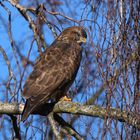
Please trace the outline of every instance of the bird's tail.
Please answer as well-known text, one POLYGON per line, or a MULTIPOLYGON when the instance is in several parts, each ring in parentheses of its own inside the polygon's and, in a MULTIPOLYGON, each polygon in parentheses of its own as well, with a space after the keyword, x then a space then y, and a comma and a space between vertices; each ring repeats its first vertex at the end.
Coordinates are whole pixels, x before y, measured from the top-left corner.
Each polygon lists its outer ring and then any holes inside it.
MULTIPOLYGON (((28 117, 31 113, 31 110, 30 101, 26 101, 23 112, 22 113, 21 121, 23 121, 24 122, 28 117)), ((28 100, 28 99, 27 98, 27 100, 28 100)))
POLYGON ((23 122, 27 119, 29 115, 35 111, 39 106, 40 108, 40 104, 41 105, 43 101, 47 101, 48 100, 48 96, 44 97, 38 97, 37 95, 37 98, 33 100, 29 99, 27 99, 25 105, 24 109, 22 113, 21 121, 23 121, 23 122))

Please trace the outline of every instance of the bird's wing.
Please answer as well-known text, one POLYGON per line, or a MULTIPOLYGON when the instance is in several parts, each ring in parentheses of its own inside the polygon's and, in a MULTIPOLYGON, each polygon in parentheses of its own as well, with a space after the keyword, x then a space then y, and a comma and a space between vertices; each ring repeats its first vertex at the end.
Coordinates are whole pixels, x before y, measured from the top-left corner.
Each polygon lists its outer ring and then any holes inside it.
POLYGON ((33 71, 29 77, 24 87, 23 96, 27 99, 24 111, 23 110, 23 115, 22 120, 26 119, 31 112, 34 111, 37 106, 43 102, 49 100, 50 96, 51 98, 55 92, 55 90, 60 90, 58 89, 64 85, 68 85, 65 83, 68 83, 72 79, 74 72, 74 64, 72 59, 75 59, 76 63, 77 62, 76 58, 73 57, 75 56, 70 56, 75 54, 71 52, 73 45, 71 46, 70 44, 64 43, 58 43, 54 44, 58 47, 51 47, 44 52, 43 55, 38 58, 35 64, 35 66, 33 71))
MULTIPOLYGON (((59 73, 56 72, 58 72, 58 68, 57 69, 54 67, 58 67, 57 62, 61 60, 63 55, 63 51, 61 51, 61 48, 53 47, 53 46, 51 47, 46 49, 46 51, 38 57, 34 66, 34 68, 32 72, 26 82, 24 86, 24 90, 22 94, 24 98, 25 97, 27 99, 31 97, 36 96, 39 94, 43 93, 43 90, 50 91, 48 90, 52 89, 52 83, 55 88, 54 81, 56 77, 57 79, 57 77, 59 73)), ((58 45, 57 43, 56 45, 58 45)))

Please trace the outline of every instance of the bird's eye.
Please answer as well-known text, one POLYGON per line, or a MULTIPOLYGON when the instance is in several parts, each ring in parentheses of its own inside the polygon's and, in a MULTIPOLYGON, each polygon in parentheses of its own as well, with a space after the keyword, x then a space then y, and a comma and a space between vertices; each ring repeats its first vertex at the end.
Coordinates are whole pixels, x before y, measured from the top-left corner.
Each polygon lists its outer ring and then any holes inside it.
POLYGON ((82 35, 86 38, 87 38, 87 34, 85 30, 82 30, 82 35))

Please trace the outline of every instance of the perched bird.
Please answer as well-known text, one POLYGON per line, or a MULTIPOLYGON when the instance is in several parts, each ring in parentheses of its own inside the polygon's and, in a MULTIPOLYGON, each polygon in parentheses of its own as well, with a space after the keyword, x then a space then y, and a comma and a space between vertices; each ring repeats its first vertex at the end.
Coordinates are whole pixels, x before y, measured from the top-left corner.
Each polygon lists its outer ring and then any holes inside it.
POLYGON ((65 96, 69 88, 72 84, 76 76, 80 63, 82 54, 82 50, 81 45, 86 42, 87 35, 85 31, 82 27, 74 26, 64 30, 56 39, 51 45, 51 46, 44 51, 38 58, 35 63, 34 68, 31 74, 27 80, 24 86, 24 89, 22 94, 25 99, 26 99, 26 103, 23 111, 21 120, 23 121, 27 119, 29 115, 39 107, 39 106, 44 104, 50 100, 54 100, 57 101, 61 98, 65 96))

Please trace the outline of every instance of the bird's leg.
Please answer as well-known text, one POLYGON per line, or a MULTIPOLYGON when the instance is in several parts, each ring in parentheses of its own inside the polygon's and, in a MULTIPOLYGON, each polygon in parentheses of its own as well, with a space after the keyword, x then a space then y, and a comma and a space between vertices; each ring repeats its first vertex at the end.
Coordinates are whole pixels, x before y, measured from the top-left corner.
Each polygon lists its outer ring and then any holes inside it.
POLYGON ((71 101, 71 98, 66 97, 68 96, 64 96, 59 100, 62 101, 71 101))

